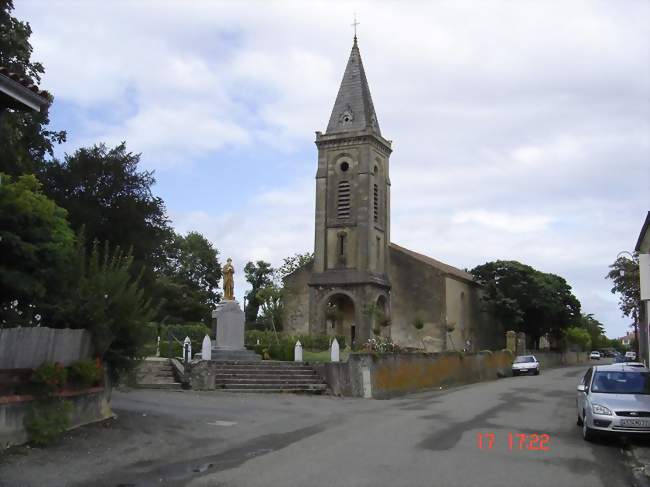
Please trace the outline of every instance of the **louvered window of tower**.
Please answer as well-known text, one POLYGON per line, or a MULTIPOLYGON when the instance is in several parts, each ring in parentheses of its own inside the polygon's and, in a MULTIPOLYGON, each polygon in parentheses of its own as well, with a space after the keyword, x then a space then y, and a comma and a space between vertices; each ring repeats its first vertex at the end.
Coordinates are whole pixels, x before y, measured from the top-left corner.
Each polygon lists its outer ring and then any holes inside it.
POLYGON ((378 185, 374 183, 374 222, 378 223, 379 215, 379 194, 378 185))
POLYGON ((350 218, 351 206, 351 196, 350 181, 340 181, 338 186, 337 209, 337 219, 345 220, 350 218))

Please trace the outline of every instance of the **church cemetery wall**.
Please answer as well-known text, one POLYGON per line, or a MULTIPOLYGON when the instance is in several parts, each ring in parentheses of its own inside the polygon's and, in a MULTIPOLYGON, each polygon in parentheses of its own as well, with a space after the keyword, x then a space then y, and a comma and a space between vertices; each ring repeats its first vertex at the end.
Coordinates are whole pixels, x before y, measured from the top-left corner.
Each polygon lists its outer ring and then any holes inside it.
MULTIPOLYGON (((80 391, 58 394, 62 398, 69 402, 71 406, 69 417, 69 429, 115 417, 110 407, 110 387, 101 386, 80 391)), ((30 410, 36 398, 32 396, 0 396, 0 450, 11 445, 19 445, 28 441, 28 436, 23 423, 23 419, 30 410)))
POLYGON ((61 363, 62 365, 67 366, 78 360, 92 357, 92 336, 87 330, 73 329, 56 329, 44 327, 21 327, 0 329, 0 370, 7 369, 33 369, 45 362, 61 363))
POLYGON ((547 368, 585 364, 589 364, 589 352, 566 351, 562 353, 546 351, 531 351, 530 353, 534 355, 539 362, 542 369, 547 368))
MULTIPOLYGON (((351 353, 347 362, 313 364, 314 368, 326 382, 334 395, 383 399, 394 397, 417 391, 445 388, 495 379, 512 375, 511 367, 514 356, 507 350, 493 352, 463 353, 454 352, 385 354, 351 353)), ((535 354, 543 368, 587 364, 589 361, 587 352, 540 352, 535 354)))

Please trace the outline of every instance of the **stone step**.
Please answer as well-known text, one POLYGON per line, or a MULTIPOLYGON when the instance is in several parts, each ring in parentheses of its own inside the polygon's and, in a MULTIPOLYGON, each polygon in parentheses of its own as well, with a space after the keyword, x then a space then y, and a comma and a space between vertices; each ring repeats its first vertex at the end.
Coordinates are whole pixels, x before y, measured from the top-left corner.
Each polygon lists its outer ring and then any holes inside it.
POLYGON ((229 365, 248 366, 252 366, 277 367, 305 367, 310 368, 311 366, 309 364, 302 362, 273 361, 269 360, 265 360, 261 361, 218 361, 218 364, 229 365))
POLYGON ((215 381, 216 384, 322 384, 321 378, 304 379, 306 378, 279 378, 275 377, 266 379, 235 377, 237 378, 221 379, 215 381))
POLYGON ((327 391, 324 389, 320 389, 316 390, 312 389, 289 389, 283 388, 261 389, 247 389, 230 388, 226 389, 220 389, 224 392, 233 393, 263 393, 261 394, 277 393, 284 394, 282 393, 291 394, 301 393, 312 394, 321 394, 327 391))
POLYGON ((171 375, 174 373, 172 368, 168 370, 156 369, 137 369, 137 374, 143 375, 147 374, 154 375, 171 375))
POLYGON ((228 365, 218 365, 213 368, 216 370, 239 370, 243 371, 248 370, 262 370, 272 372, 272 373, 286 371, 310 371, 315 370, 309 366, 284 366, 280 367, 276 366, 266 366, 258 364, 259 365, 246 365, 244 366, 240 365, 230 364, 228 365))
POLYGON ((327 385, 323 384, 284 384, 280 385, 276 384, 225 384, 222 390, 239 389, 251 389, 255 390, 274 389, 278 389, 290 391, 323 391, 327 389, 327 385))
POLYGON ((181 384, 177 382, 153 382, 149 383, 138 383, 137 386, 138 388, 147 389, 181 389, 181 384))
POLYGON ((285 374, 289 375, 300 374, 309 374, 313 375, 317 373, 312 369, 275 369, 253 368, 215 368, 215 374, 221 375, 242 374, 249 374, 272 375, 285 374))
POLYGON ((219 373, 215 374, 215 380, 238 378, 244 378, 266 380, 273 378, 280 379, 316 379, 320 380, 320 377, 314 373, 298 373, 292 374, 280 373, 282 374, 251 373, 245 372, 247 373, 219 373))

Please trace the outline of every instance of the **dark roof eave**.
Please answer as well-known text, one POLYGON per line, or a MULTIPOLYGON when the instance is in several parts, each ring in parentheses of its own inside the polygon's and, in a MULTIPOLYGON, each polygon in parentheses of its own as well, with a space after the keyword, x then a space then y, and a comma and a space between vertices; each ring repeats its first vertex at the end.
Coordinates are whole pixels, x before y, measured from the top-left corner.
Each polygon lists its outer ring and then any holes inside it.
POLYGON ((20 83, 3 74, 0 74, 0 94, 4 95, 14 101, 14 104, 9 105, 10 108, 14 108, 29 109, 40 112, 45 110, 49 105, 49 100, 41 95, 35 93, 31 90, 20 83))
POLYGON ((646 239, 646 235, 650 230, 650 211, 648 211, 645 221, 643 225, 636 244, 635 249, 636 252, 640 252, 643 241, 646 239))

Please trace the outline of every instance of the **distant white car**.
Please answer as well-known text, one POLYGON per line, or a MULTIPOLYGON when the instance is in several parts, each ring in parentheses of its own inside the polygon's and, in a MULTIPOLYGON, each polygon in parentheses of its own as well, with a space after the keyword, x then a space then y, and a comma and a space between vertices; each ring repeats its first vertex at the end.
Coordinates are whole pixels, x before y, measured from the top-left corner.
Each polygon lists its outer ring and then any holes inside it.
POLYGON ((512 365, 512 370, 513 376, 524 374, 530 374, 539 375, 540 371, 540 365, 535 356, 531 355, 524 355, 522 356, 517 356, 514 361, 512 365))
POLYGON ((625 357, 626 361, 632 361, 636 360, 637 356, 636 357, 636 352, 632 351, 629 351, 625 353, 625 357))
POLYGON ((601 357, 600 352, 596 351, 592 351, 590 354, 590 359, 600 360, 601 357))

